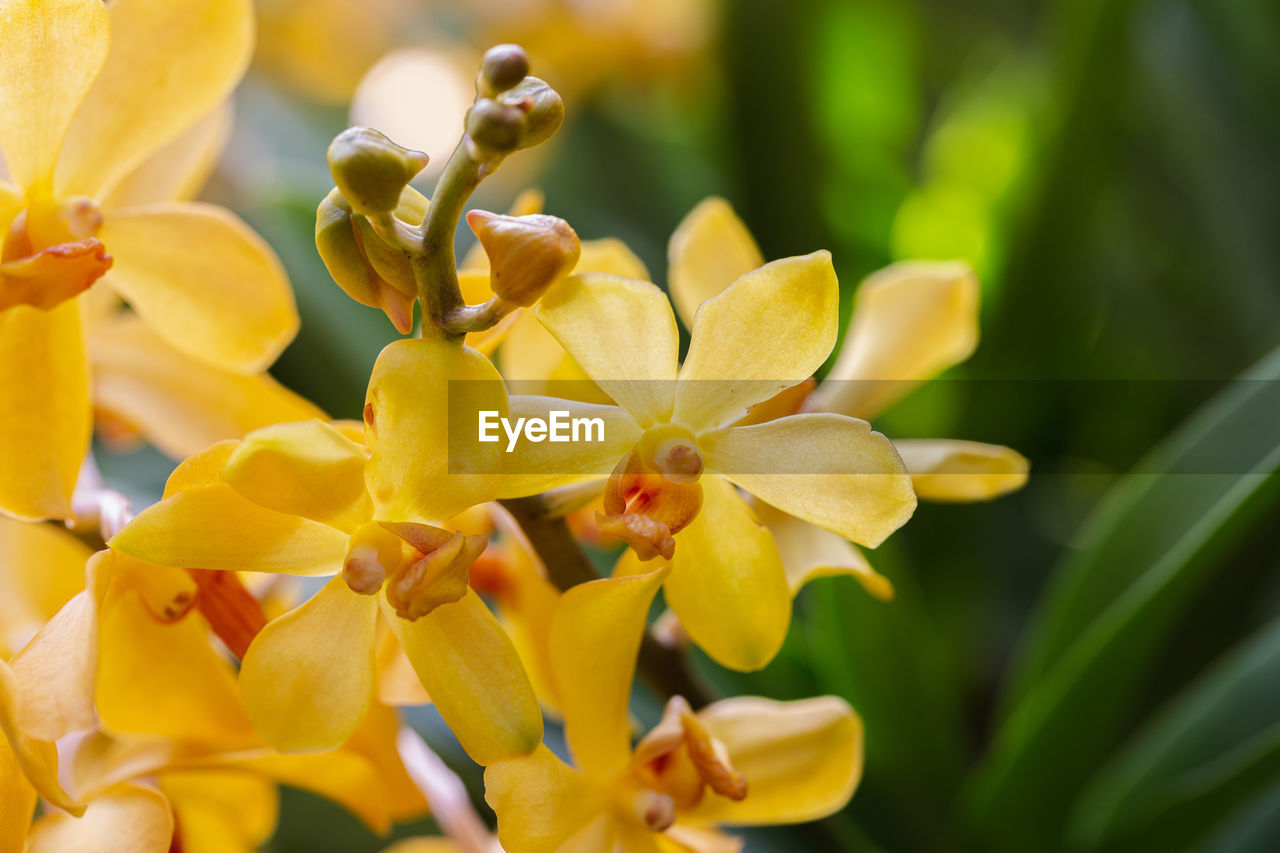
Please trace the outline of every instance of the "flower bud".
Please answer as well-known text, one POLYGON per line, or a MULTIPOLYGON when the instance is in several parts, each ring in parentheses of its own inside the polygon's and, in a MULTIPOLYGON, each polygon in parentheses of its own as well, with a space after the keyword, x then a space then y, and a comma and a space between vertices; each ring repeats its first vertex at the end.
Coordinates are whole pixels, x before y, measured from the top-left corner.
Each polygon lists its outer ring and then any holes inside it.
POLYGON ((528 126, 526 115, 519 107, 500 103, 490 98, 479 98, 466 114, 466 131, 468 136, 484 156, 500 156, 508 154, 520 147, 528 126))
POLYGON ((529 59, 523 48, 514 44, 503 44, 492 47, 485 52, 478 80, 478 88, 481 93, 490 97, 510 89, 520 83, 529 73, 529 59))
MULTIPOLYGON (((362 304, 383 310, 402 334, 412 330, 413 303, 417 295, 416 282, 410 261, 402 251, 383 242, 366 218, 355 213, 336 187, 317 208, 316 243, 320 255, 332 277, 347 294, 362 304)), ((412 188, 406 187, 396 214, 420 221, 426 209, 426 200, 412 188)))
POLYGON ((553 284, 572 271, 579 259, 581 248, 576 232, 562 219, 544 214, 509 216, 474 209, 467 216, 468 224, 479 239, 490 262, 490 287, 493 292, 509 302, 522 306, 530 306, 553 284))
POLYGON ((519 108, 526 118, 526 128, 519 144, 519 148, 529 148, 540 144, 550 138, 562 124, 565 113, 563 99, 549 84, 537 77, 525 77, 522 82, 497 97, 498 102, 519 108))
POLYGON ((365 127, 351 127, 339 134, 328 148, 328 160, 335 183, 354 211, 367 216, 374 216, 392 211, 399 205, 402 190, 428 163, 427 155, 398 145, 378 131, 365 127))

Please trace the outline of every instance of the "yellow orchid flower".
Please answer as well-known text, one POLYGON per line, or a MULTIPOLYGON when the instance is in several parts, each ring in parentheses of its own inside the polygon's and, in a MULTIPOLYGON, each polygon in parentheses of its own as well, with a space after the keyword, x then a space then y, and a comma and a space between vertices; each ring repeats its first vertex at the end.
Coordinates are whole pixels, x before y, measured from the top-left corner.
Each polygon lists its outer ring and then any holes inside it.
MULTIPOLYGON (((852 322, 833 368, 822 383, 795 386, 754 409, 749 419, 759 423, 797 411, 828 411, 871 420, 914 387, 968 357, 978 343, 978 285, 971 268, 960 262, 903 262, 874 273, 857 289, 852 322)), ((695 206, 674 232, 669 243, 670 287, 673 301, 686 325, 692 322, 698 307, 764 261, 749 230, 724 199, 712 197, 695 206)), ((1011 448, 969 441, 908 439, 893 441, 921 499, 943 501, 987 500, 1020 488, 1027 478, 1028 461, 1011 448)), ((851 573, 877 598, 892 598, 892 584, 873 569, 857 548, 837 535, 761 503, 755 508, 778 542, 793 593, 814 577, 851 573)))
POLYGON ((651 851, 717 851, 741 849, 715 825, 777 824, 816 820, 845 806, 862 774, 862 725, 848 704, 832 696, 786 703, 755 697, 739 697, 715 703, 695 713, 681 697, 672 698, 660 723, 632 747, 628 716, 630 690, 647 610, 668 568, 643 575, 594 581, 575 587, 562 595, 551 624, 552 672, 562 703, 567 744, 575 765, 570 767, 543 745, 535 754, 491 765, 485 772, 486 798, 497 814, 499 838, 505 849, 531 853, 586 850, 651 851))
POLYGON ((252 45, 252 12, 249 0, 198 0, 180 5, 160 0, 3 0, 0 4, 0 149, 10 177, 0 180, 0 227, 4 230, 0 264, 0 405, 8 414, 0 424, 0 443, 9 462, 0 471, 0 511, 25 519, 68 518, 70 497, 91 434, 90 373, 82 315, 84 295, 98 280, 120 294, 162 339, 195 359, 235 373, 258 374, 294 335, 299 320, 284 271, 269 247, 243 223, 221 207, 187 202, 138 203, 130 181, 161 183, 189 173, 196 150, 137 173, 143 163, 221 105, 243 72, 252 45))
POLYGON ((438 409, 439 422, 419 417, 423 394, 433 387, 427 373, 451 357, 484 359, 479 354, 445 342, 413 340, 390 345, 394 368, 379 360, 367 410, 373 454, 339 430, 319 421, 267 427, 238 442, 224 442, 186 461, 170 479, 165 500, 145 510, 108 543, 116 550, 153 565, 335 577, 303 605, 266 625, 249 646, 238 679, 253 723, 273 747, 290 752, 331 748, 347 740, 373 700, 379 614, 391 628, 436 707, 470 755, 482 764, 532 750, 541 736, 542 722, 535 696, 509 638, 467 581, 467 569, 485 544, 483 538, 447 531, 424 521, 421 507, 445 517, 468 506, 467 488, 492 476, 457 475, 461 490, 449 491, 446 461, 438 451, 448 430, 438 409), (378 457, 389 449, 406 448, 405 465, 424 483, 415 490, 399 487, 391 465, 378 457))
POLYGON ((679 369, 676 320, 665 294, 648 282, 600 274, 578 275, 550 289, 533 313, 617 406, 603 406, 541 397, 511 396, 511 416, 546 416, 551 408, 604 421, 603 442, 558 444, 517 444, 508 455, 500 496, 518 498, 613 472, 606 489, 602 527, 630 543, 645 559, 659 554, 673 563, 665 595, 695 641, 720 663, 738 669, 760 668, 775 655, 789 626, 791 598, 781 555, 734 486, 843 537, 874 547, 909 518, 915 506, 915 493, 892 444, 863 421, 826 413, 788 415, 760 425, 737 426, 750 407, 809 377, 835 344, 838 286, 828 253, 822 252, 767 264, 743 276, 698 311, 687 359, 679 369))
MULTIPOLYGON (((388 832, 391 822, 424 814, 427 806, 397 757, 396 741, 399 724, 393 709, 373 705, 351 738, 336 751, 321 755, 289 756, 274 752, 255 732, 237 693, 232 665, 209 644, 210 623, 205 621, 196 585, 183 570, 144 566, 123 555, 101 551, 87 567, 94 607, 85 610, 68 603, 13 662, 14 682, 62 681, 62 685, 38 685, 15 706, 32 728, 59 738, 90 723, 96 728, 67 744, 74 757, 68 774, 75 796, 52 801, 68 811, 49 810, 32 825, 27 850, 74 850, 89 842, 119 851, 254 850, 271 836, 275 825, 277 783, 305 788, 338 802, 378 832, 388 832), (89 662, 70 671, 56 659, 89 662), (76 705, 88 710, 75 722, 76 705)), ((31 804, 18 798, 12 805, 18 833, 25 833, 31 819, 31 804)), ((36 786, 48 798, 48 781, 36 786)))

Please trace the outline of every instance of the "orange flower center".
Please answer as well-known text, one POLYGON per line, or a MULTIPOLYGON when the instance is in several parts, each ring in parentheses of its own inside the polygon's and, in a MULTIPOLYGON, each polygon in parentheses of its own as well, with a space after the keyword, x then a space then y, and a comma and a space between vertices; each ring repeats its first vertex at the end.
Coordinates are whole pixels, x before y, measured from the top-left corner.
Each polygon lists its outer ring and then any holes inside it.
POLYGON ((10 223, 0 248, 0 311, 23 303, 44 310, 49 310, 84 291, 111 268, 112 259, 96 236, 102 224, 102 216, 96 204, 86 196, 75 196, 58 203, 50 201, 36 201, 20 212, 10 223))
POLYGON ((648 429, 637 445, 616 467, 607 484, 604 496, 604 512, 595 514, 600 530, 629 543, 643 561, 660 556, 671 559, 675 546, 674 535, 695 519, 702 503, 702 489, 698 481, 704 466, 692 433, 675 425, 667 424, 648 429))
POLYGON ((439 606, 460 600, 467 591, 470 567, 487 547, 487 537, 461 533, 423 524, 413 523, 367 522, 352 535, 342 577, 354 592, 367 595, 377 594, 385 585, 387 599, 400 617, 413 621, 429 613, 439 606))

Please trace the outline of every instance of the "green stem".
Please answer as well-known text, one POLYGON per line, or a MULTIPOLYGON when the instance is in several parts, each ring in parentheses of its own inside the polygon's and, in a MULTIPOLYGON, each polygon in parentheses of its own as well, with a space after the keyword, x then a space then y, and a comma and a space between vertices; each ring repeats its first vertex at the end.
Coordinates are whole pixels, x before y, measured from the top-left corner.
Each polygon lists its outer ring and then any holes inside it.
MULTIPOLYGON (((541 495, 516 499, 507 499, 499 501, 518 523, 546 568, 550 580, 563 592, 581 583, 600 579, 600 575, 577 543, 563 517, 550 517, 545 514, 545 503, 541 495)), ((712 693, 691 668, 687 657, 681 650, 664 645, 653 636, 652 632, 646 631, 642 641, 638 663, 640 674, 651 687, 667 697, 681 695, 695 708, 703 707, 715 699, 712 693)))
POLYGON ((465 305, 457 275, 454 248, 457 227, 466 203, 482 179, 482 164, 472 159, 465 135, 452 154, 439 180, 428 210, 422 243, 422 256, 414 258, 413 265, 423 312, 423 335, 459 339, 463 333, 449 327, 449 318, 465 305))

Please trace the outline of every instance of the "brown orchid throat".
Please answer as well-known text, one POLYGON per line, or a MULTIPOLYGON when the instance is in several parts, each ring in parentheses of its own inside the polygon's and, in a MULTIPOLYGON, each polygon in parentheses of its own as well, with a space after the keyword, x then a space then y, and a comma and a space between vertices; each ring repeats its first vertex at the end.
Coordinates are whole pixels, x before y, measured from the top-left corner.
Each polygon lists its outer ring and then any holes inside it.
POLYGON ((604 511, 596 514, 597 524, 602 531, 623 540, 633 548, 642 561, 660 556, 671 560, 675 547, 674 535, 695 519, 702 505, 702 488, 698 481, 703 469, 703 461, 691 434, 674 425, 664 425, 649 430, 614 470, 607 483, 604 495, 604 511))
POLYGON ((358 594, 374 595, 385 587, 386 598, 399 616, 412 621, 426 615, 439 606, 458 601, 466 594, 471 566, 488 546, 486 537, 461 533, 419 523, 369 522, 359 528, 352 536, 342 575, 349 587, 358 594))

